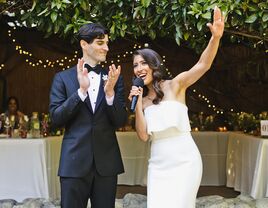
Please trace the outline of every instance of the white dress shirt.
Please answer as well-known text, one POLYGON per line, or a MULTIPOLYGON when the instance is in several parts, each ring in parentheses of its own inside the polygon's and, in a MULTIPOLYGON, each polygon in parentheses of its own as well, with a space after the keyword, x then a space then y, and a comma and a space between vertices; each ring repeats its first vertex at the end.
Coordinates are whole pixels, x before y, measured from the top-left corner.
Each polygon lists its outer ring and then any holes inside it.
MULTIPOLYGON (((97 98, 99 90, 101 79, 101 74, 102 73, 98 74, 92 71, 91 70, 88 74, 88 78, 89 78, 90 85, 88 89, 88 94, 90 99, 91 105, 93 112, 95 111, 96 101, 97 103, 97 98)), ((83 95, 83 94, 79 88, 78 90, 78 94, 82 101, 84 102, 87 96, 88 95, 83 95)), ((113 105, 114 96, 110 97, 107 97, 106 95, 106 100, 108 105, 113 105)))

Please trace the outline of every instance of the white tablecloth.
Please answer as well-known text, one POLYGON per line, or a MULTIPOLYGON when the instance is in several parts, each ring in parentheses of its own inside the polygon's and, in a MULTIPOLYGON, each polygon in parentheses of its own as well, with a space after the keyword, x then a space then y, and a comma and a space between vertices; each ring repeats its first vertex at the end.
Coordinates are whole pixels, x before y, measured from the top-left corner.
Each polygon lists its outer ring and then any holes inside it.
POLYGON ((0 165, 1 169, 0 174, 0 199, 14 199, 18 201, 22 201, 26 198, 35 198, 39 197, 50 198, 59 198, 59 183, 57 175, 57 171, 59 158, 59 152, 61 144, 61 139, 56 137, 50 137, 52 138, 38 139, 0 139, 0 165))
POLYGON ((268 197, 268 140, 241 133, 236 133, 234 132, 229 134, 229 140, 227 158, 227 186, 232 187, 236 190, 242 193, 246 194, 250 194, 253 198, 257 198, 268 197))
POLYGON ((226 184, 226 158, 229 132, 192 132, 192 135, 201 155, 203 164, 203 172, 202 176, 201 185, 206 186, 220 186, 226 184))
POLYGON ((46 140, 46 154, 47 164, 48 182, 49 194, 50 198, 56 199, 60 198, 60 188, 59 177, 57 176, 60 156, 61 145, 62 141, 62 137, 61 136, 59 137, 48 137, 46 140))
POLYGON ((255 168, 253 180, 253 183, 251 191, 251 196, 254 196, 252 197, 257 198, 268 197, 268 140, 261 139, 258 150, 257 158, 255 168))
MULTIPOLYGON (((201 185, 225 185, 227 171, 227 186, 233 187, 237 190, 251 195, 256 198, 268 196, 268 140, 246 135, 241 133, 225 132, 193 132, 192 135, 200 151, 202 157, 204 170, 201 185), (226 159, 227 145, 229 139, 227 162, 225 163, 226 159)), ((0 139, 0 199, 11 198, 20 201, 29 197, 59 198, 60 194, 59 180, 57 174, 62 137, 49 137, 44 139, 0 139)), ((137 185, 146 185, 146 180, 148 160, 150 152, 150 144, 140 141, 137 137, 135 132, 117 132, 118 139, 125 168, 125 173, 120 175, 118 179, 118 184, 137 185)))
POLYGON ((150 147, 148 142, 146 143, 138 139, 137 136, 136 132, 117 132, 117 136, 124 165, 125 171, 126 172, 118 176, 118 184, 135 185, 146 185, 147 183, 147 169, 149 154, 150 153, 149 149, 150 147))

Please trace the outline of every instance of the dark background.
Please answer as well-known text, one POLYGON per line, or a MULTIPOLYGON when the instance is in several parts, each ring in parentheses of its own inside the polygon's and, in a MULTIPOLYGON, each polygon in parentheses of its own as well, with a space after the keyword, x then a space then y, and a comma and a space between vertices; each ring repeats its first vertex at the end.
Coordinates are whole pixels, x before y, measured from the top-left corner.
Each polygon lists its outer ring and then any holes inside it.
MULTIPOLYGON (((15 30, 7 25, 3 20, 0 24, 0 65, 5 64, 0 71, 0 104, 5 103, 5 99, 9 96, 15 96, 19 99, 21 111, 29 115, 34 111, 41 113, 48 113, 49 93, 53 77, 58 72, 69 66, 75 65, 80 54, 78 43, 72 43, 68 40, 57 37, 44 38, 43 34, 35 30, 17 27, 15 30), (53 67, 48 66, 50 61, 55 62, 53 67), (32 56, 23 53, 23 51, 31 52, 32 56), (40 63, 34 67, 28 63, 40 63), (64 66, 59 66, 60 62, 64 66)), ((223 40, 219 51, 210 71, 205 74, 198 82, 189 88, 187 96, 187 104, 191 113, 203 112, 207 114, 214 114, 218 109, 228 113, 232 108, 236 112, 243 111, 257 113, 268 110, 268 53, 257 48, 250 48, 244 43, 229 44, 223 40), (209 104, 214 105, 216 108, 208 107, 209 104)), ((199 57, 194 51, 183 46, 178 46, 174 40, 162 39, 158 39, 153 41, 144 37, 138 40, 119 39, 110 43, 110 51, 105 66, 111 65, 111 61, 122 66, 122 74, 125 81, 126 93, 126 100, 131 85, 132 73, 132 57, 131 53, 140 46, 144 48, 144 43, 148 43, 149 47, 157 51, 160 55, 165 57, 165 64, 171 75, 175 76, 179 73, 188 69, 196 63, 199 57)), ((1 113, 5 108, 1 104, 1 113)))

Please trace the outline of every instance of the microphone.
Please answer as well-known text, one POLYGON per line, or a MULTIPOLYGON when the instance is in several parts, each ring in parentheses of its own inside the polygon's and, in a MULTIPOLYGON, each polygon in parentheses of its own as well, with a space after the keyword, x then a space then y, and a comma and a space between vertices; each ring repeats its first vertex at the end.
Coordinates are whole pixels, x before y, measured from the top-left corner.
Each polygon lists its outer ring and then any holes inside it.
MULTIPOLYGON (((142 79, 138 77, 134 78, 133 79, 132 84, 133 82, 132 86, 141 87, 145 86, 144 85, 144 83, 143 79, 142 79)), ((138 97, 138 95, 134 95, 132 98, 130 109, 131 112, 135 112, 135 108, 137 103, 138 97)))

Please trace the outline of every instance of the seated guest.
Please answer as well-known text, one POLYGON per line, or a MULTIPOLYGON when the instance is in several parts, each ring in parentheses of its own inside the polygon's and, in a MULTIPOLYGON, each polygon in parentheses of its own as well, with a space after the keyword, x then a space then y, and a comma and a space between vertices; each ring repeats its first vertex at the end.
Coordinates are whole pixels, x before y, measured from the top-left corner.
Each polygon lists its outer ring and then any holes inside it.
POLYGON ((19 104, 18 99, 14 96, 12 96, 8 98, 7 107, 7 109, 5 113, 5 116, 8 116, 11 123, 12 125, 12 122, 14 126, 12 127, 17 128, 18 128, 19 120, 20 118, 24 116, 24 114, 20 111, 19 110, 19 104))

